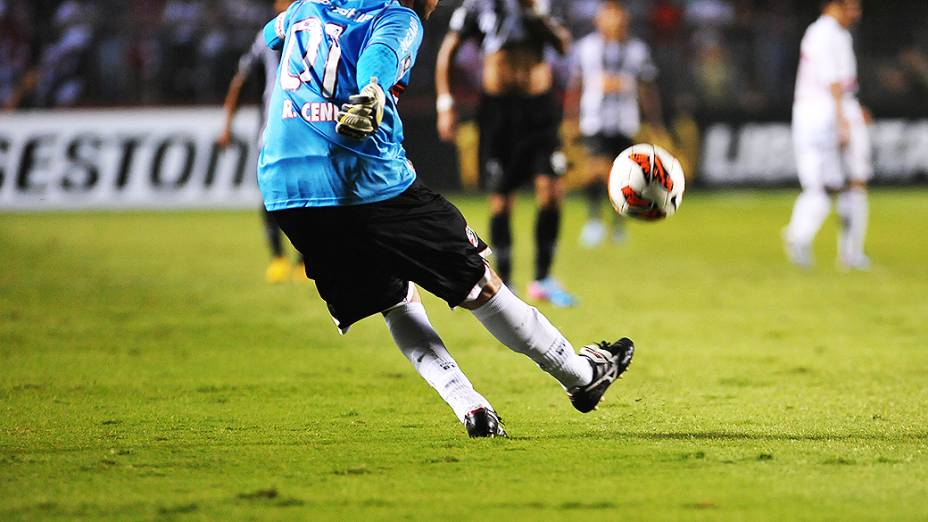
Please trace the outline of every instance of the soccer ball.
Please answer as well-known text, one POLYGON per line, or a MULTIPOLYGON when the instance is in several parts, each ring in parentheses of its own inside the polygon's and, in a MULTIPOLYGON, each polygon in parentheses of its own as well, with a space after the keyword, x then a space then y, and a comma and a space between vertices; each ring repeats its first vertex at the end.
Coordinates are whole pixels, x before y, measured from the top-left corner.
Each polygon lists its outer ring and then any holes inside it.
POLYGON ((623 151, 615 160, 609 176, 609 195, 612 205, 621 216, 650 221, 660 220, 675 213, 681 205, 685 189, 685 182, 683 169, 679 161, 663 148, 649 144, 637 144, 623 151))

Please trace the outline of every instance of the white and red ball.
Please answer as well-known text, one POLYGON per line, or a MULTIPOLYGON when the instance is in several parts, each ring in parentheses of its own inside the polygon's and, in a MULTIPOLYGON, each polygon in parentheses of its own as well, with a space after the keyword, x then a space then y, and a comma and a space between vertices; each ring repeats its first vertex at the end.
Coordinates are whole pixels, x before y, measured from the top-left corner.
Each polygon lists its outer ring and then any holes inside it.
POLYGON ((659 220, 676 213, 682 203, 685 190, 685 181, 683 169, 679 161, 665 149, 652 144, 637 144, 623 151, 615 160, 609 176, 609 196, 614 209, 623 216, 650 221, 659 220))

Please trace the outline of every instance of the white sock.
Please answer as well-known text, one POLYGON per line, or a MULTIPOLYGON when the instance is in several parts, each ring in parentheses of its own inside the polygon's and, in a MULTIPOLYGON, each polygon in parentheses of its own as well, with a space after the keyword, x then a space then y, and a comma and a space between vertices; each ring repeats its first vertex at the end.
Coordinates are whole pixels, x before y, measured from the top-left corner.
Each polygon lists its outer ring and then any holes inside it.
POLYGON ((837 211, 841 219, 838 242, 839 256, 846 263, 856 263, 864 257, 864 248, 869 216, 869 209, 867 192, 860 188, 852 188, 838 195, 837 204, 837 211))
POLYGON ((526 304, 517 297, 504 285, 487 303, 473 311, 474 315, 494 337, 513 351, 526 355, 568 389, 576 386, 588 384, 592 381, 592 367, 587 359, 577 355, 570 343, 537 309, 526 304))
POLYGON ((471 383, 458 366, 447 350, 439 336, 430 323, 423 305, 418 302, 411 302, 397 307, 386 313, 384 317, 394 341, 416 370, 438 393, 453 410, 462 423, 466 414, 478 407, 492 408, 488 401, 475 391, 471 383))
POLYGON ((830 209, 830 201, 824 190, 818 189, 802 190, 795 203, 791 219, 787 229, 787 240, 805 246, 810 244, 821 227, 830 209))

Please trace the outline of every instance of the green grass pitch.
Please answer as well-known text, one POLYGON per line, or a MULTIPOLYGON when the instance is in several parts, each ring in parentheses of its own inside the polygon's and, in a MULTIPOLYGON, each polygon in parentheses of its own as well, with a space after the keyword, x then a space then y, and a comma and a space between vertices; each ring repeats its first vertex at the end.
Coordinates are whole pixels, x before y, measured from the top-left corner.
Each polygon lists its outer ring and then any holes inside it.
MULTIPOLYGON (((783 260, 779 237, 796 193, 789 191, 691 194, 677 217, 656 225, 631 225, 629 244, 584 251, 575 245, 584 210, 581 200, 569 201, 556 272, 583 300, 576 310, 542 309, 576 345, 627 334, 638 342, 635 364, 597 412, 584 416, 574 411, 557 383, 524 358, 499 346, 466 311, 451 311, 431 297, 427 303, 433 322, 467 374, 503 415, 512 440, 468 440, 450 411, 393 347, 382 321, 370 318, 340 338, 309 283, 269 286, 262 281, 266 254, 257 212, 0 215, 0 520, 111 519, 574 520, 764 519, 769 520, 927 520, 928 506, 928 193, 921 189, 875 191, 869 248, 876 265, 870 273, 841 273, 834 267, 835 221, 832 216, 816 242, 817 266, 811 273, 796 272, 783 260)), ((523 292, 532 259, 530 200, 525 198, 517 217, 519 285, 523 292)), ((485 229, 485 205, 477 198, 457 199, 478 230, 485 229)))

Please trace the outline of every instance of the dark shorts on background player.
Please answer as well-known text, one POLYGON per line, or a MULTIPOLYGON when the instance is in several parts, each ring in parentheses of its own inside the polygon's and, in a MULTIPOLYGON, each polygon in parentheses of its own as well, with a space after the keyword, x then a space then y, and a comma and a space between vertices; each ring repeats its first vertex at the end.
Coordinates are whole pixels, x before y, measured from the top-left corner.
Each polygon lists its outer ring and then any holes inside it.
POLYGON ((623 134, 611 135, 599 134, 582 136, 582 142, 587 151, 590 156, 598 156, 611 158, 615 158, 624 150, 634 145, 634 141, 629 137, 623 134))
POLYGON ((559 105, 552 92, 537 96, 515 95, 494 96, 482 94, 478 110, 478 118, 480 137, 481 182, 484 188, 494 193, 508 194, 531 181, 537 175, 560 176, 566 172, 566 161, 560 150, 561 144, 559 134, 562 115, 559 105))
POLYGON ((455 307, 465 301, 488 275, 488 268, 483 256, 489 253, 488 247, 468 226, 461 212, 442 196, 417 181, 399 196, 383 202, 353 206, 293 208, 271 213, 295 247, 304 257, 307 276, 314 281, 331 314, 343 332, 353 323, 403 302, 409 296, 409 282, 413 282, 455 307))

